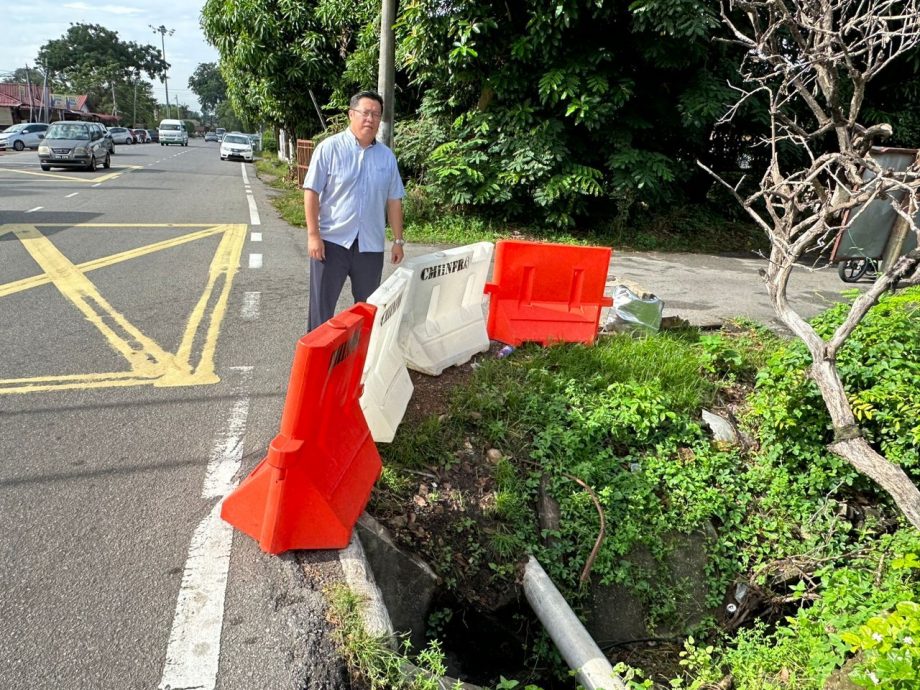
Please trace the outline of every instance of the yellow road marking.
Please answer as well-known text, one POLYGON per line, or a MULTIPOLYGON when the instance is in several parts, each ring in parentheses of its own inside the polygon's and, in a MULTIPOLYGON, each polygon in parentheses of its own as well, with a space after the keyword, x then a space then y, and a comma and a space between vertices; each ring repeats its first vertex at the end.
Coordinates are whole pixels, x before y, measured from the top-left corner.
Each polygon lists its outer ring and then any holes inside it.
POLYGON ((144 378, 138 376, 132 372, 110 372, 112 373, 64 375, 24 378, 4 379, 0 380, 0 394, 13 393, 42 392, 57 390, 85 389, 111 387, 120 387, 142 385, 150 385, 152 378, 148 377, 144 378))
POLYGON ((69 299, 74 305, 103 335, 114 349, 127 359, 133 371, 140 374, 152 374, 174 359, 152 340, 148 338, 110 305, 96 288, 52 243, 33 226, 20 225, 13 227, 13 231, 25 248, 65 298, 69 299))
POLYGON ((142 169, 144 166, 132 165, 127 165, 99 177, 90 178, 65 175, 60 173, 42 172, 15 169, 11 168, 0 168, 0 172, 9 172, 49 178, 54 180, 98 183, 110 180, 128 171, 142 169))
MULTIPOLYGON (((154 223, 95 223, 39 223, 36 227, 87 227, 110 228, 170 228, 213 227, 214 223, 162 223, 158 224, 154 223)), ((4 232, 3 226, 0 226, 0 235, 4 232)))
MULTIPOLYGON (((83 273, 110 266, 114 264, 180 245, 207 237, 226 232, 227 226, 212 226, 198 232, 152 244, 89 261, 76 265, 76 269, 83 273)), ((0 298, 18 292, 44 285, 52 281, 47 275, 38 275, 0 285, 0 298)), ((0 228, 0 236, 4 229, 0 228)))
MULTIPOLYGON (((209 268, 209 278, 204 292, 190 315, 176 358, 191 368, 191 356, 192 346, 212 295, 218 283, 222 283, 221 289, 211 314, 198 366, 191 375, 197 383, 214 382, 218 381, 214 367, 214 355, 221 322, 226 311, 231 285, 239 267, 240 258, 245 241, 247 226, 242 225, 229 226, 222 239, 209 268)), ((181 377, 177 377, 175 372, 170 372, 155 384, 159 386, 190 385, 181 377)))
MULTIPOLYGON (((242 224, 220 225, 189 224, 129 225, 88 223, 77 227, 203 227, 199 232, 75 265, 66 258, 34 225, 0 225, 0 236, 12 231, 46 275, 0 285, 0 297, 51 282, 101 333, 113 349, 125 357, 131 367, 131 371, 78 374, 25 378, 0 379, 0 394, 145 385, 166 386, 200 385, 219 382, 214 367, 214 355, 222 321, 227 309, 232 281, 237 273, 248 227, 242 224), (167 352, 133 325, 107 302, 83 273, 217 234, 224 234, 210 266, 207 286, 189 317, 176 355, 167 352), (204 322, 207 326, 197 367, 191 363, 193 348, 204 322)), ((52 224, 58 227, 75 227, 69 224, 52 224)))

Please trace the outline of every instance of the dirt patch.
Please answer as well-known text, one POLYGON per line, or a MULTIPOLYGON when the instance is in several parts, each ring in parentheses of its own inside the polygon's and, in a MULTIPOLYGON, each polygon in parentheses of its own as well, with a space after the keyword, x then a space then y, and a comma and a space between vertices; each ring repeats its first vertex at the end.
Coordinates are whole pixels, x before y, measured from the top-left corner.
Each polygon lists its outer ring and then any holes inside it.
MULTIPOLYGON (((487 448, 474 436, 465 436, 456 447, 446 449, 451 453, 449 460, 441 465, 430 465, 418 470, 405 470, 412 479, 412 489, 401 501, 381 500, 372 502, 370 512, 393 532, 398 542, 427 560, 457 597, 482 611, 495 611, 517 598, 517 577, 496 578, 490 567, 489 536, 502 528, 494 516, 495 496, 494 466, 500 457, 494 449, 487 448)), ((504 343, 493 343, 488 351, 475 356, 469 362, 446 369, 439 377, 409 371, 415 388, 402 422, 406 427, 422 423, 431 418, 442 418, 449 413, 452 390, 468 382, 484 358, 494 358, 504 343)))

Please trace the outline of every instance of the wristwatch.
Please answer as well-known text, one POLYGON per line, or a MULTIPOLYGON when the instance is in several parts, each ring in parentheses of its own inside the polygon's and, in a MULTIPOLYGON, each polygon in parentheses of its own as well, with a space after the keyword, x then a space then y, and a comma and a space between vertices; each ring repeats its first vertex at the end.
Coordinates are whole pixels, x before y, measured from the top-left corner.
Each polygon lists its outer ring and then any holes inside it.
POLYGON ((405 240, 401 238, 398 238, 393 240, 393 244, 397 246, 402 246, 405 244, 405 240))

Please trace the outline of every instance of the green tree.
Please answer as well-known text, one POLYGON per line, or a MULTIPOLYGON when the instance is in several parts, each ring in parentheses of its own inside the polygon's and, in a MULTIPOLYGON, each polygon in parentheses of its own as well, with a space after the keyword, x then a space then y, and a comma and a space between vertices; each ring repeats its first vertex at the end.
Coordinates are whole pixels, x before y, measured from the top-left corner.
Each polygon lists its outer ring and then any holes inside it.
POLYGON ((216 47, 220 55, 220 67, 235 113, 244 120, 274 123, 299 136, 308 136, 320 128, 310 93, 322 104, 327 103, 344 83, 356 78, 355 67, 349 70, 349 57, 355 53, 362 35, 366 46, 368 27, 377 15, 378 5, 371 0, 320 0, 316 2, 300 2, 265 0, 207 0, 202 11, 202 27, 209 42, 216 47))
POLYGON ((215 113, 218 125, 230 131, 243 131, 247 129, 241 119, 234 110, 232 104, 228 101, 223 101, 217 105, 215 113))
POLYGON ((227 86, 216 63, 200 63, 188 81, 189 88, 197 95, 204 114, 215 110, 216 106, 227 98, 227 86))
POLYGON ((121 41, 116 32, 94 24, 71 24, 67 32, 59 39, 50 40, 39 49, 38 60, 67 90, 90 95, 98 110, 118 108, 122 113, 131 113, 135 81, 144 73, 151 79, 162 77, 168 67, 155 46, 121 41), (129 90, 132 96, 128 98, 129 90))
MULTIPOLYGON (((548 222, 570 225, 591 208, 627 210, 679 201, 685 195, 711 189, 711 183, 694 166, 695 159, 715 146, 709 135, 730 96, 725 77, 734 66, 723 54, 733 48, 709 40, 718 23, 718 5, 710 0, 639 0, 629 3, 589 0, 516 0, 498 4, 484 0, 407 0, 401 4, 397 26, 398 59, 425 95, 424 113, 434 134, 420 139, 436 143, 421 171, 432 188, 455 205, 495 209, 512 216, 533 216, 533 201, 548 222)), ((728 165, 737 165, 733 156, 727 156, 728 165)))

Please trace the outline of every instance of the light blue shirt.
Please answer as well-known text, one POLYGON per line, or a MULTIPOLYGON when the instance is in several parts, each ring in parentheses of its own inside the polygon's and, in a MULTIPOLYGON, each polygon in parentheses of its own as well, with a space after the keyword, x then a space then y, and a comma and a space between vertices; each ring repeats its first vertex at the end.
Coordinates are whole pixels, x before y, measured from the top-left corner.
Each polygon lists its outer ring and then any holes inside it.
POLYGON ((383 144, 377 141, 363 149, 354 134, 348 129, 322 141, 314 150, 304 182, 304 188, 317 192, 319 196, 319 227, 321 238, 349 249, 357 237, 361 252, 384 252, 386 205, 388 199, 401 199, 404 195, 404 188, 393 152, 383 144))

